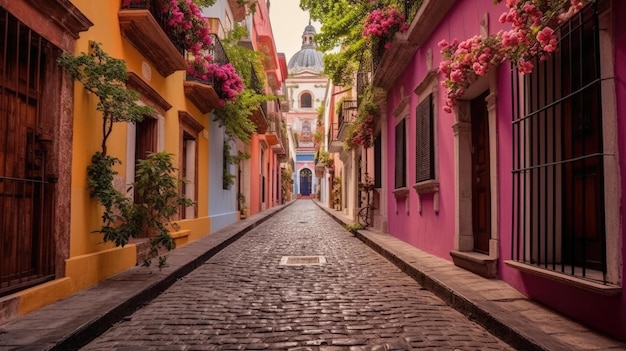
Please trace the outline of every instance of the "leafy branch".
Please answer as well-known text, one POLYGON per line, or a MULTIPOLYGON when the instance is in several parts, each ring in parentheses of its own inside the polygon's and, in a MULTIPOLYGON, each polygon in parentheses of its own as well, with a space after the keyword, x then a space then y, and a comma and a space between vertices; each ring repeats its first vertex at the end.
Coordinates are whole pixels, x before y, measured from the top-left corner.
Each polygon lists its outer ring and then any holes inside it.
MULTIPOLYGON (((103 121, 101 150, 92 155, 92 162, 87 168, 88 178, 87 182, 91 196, 96 198, 104 208, 101 228, 95 232, 103 234, 103 240, 122 247, 128 243, 130 239, 145 234, 151 235, 151 249, 145 264, 149 265, 151 259, 159 255, 159 248, 163 247, 170 251, 174 246, 174 242, 166 226, 173 226, 170 220, 180 206, 192 206, 191 200, 178 193, 179 184, 183 181, 173 176, 176 170, 173 166, 170 154, 163 152, 149 155, 146 160, 138 161, 136 172, 137 177, 131 189, 135 190, 138 197, 135 202, 113 187, 113 181, 117 173, 114 169, 116 164, 122 164, 119 159, 107 154, 107 142, 115 123, 120 122, 136 123, 142 121, 145 115, 150 115, 154 111, 151 107, 136 105, 140 94, 126 88, 127 72, 125 61, 111 57, 101 49, 98 43, 90 41, 90 54, 82 53, 76 57, 64 52, 56 61, 75 79, 82 83, 86 90, 98 97, 96 109, 102 112, 103 121)), ((159 267, 165 264, 165 258, 159 256, 159 267)))
POLYGON ((98 43, 91 41, 89 45, 91 53, 83 53, 75 57, 68 53, 64 53, 57 59, 57 63, 68 71, 72 78, 81 82, 86 89, 98 97, 96 109, 102 112, 103 118, 102 132, 103 138, 101 145, 103 155, 107 154, 106 144, 113 128, 113 124, 117 122, 127 122, 134 123, 141 122, 145 116, 154 113, 152 107, 138 105, 139 96, 137 92, 126 88, 126 82, 128 78, 125 60, 113 58, 103 51, 98 43))

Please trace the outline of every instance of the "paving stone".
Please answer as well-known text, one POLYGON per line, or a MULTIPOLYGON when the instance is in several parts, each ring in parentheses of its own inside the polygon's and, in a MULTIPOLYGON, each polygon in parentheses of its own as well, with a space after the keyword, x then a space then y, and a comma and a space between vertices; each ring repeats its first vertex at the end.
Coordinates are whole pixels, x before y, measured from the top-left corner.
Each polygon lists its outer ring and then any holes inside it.
POLYGON ((475 349, 512 350, 508 346, 450 307, 348 232, 311 201, 299 200, 248 232, 130 316, 85 346, 83 350, 105 350, 139 349, 211 350, 276 349, 300 351, 371 350, 407 350, 411 348, 438 350, 468 350, 475 349), (325 256, 327 264, 312 266, 280 266, 282 256, 314 256, 325 256))

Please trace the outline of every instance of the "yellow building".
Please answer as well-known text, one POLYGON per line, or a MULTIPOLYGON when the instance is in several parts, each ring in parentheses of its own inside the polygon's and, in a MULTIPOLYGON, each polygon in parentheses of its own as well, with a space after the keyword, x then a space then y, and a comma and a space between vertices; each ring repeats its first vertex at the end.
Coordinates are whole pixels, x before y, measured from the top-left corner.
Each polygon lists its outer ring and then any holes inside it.
POLYGON ((147 239, 137 239, 122 248, 102 241, 102 235, 94 232, 102 227, 102 208, 91 195, 87 183, 87 169, 95 152, 102 148, 102 114, 96 110, 98 99, 55 63, 62 51, 77 55, 90 50, 90 42, 97 42, 108 55, 126 61, 129 78, 126 86, 140 93, 140 104, 151 106, 155 111, 138 124, 116 123, 107 141, 108 154, 122 160, 121 165, 116 165, 115 188, 132 199, 134 195, 126 189, 134 180, 135 162, 150 152, 164 151, 172 154, 178 177, 190 180, 178 190, 193 201, 193 206, 180 209, 175 219, 179 227, 171 232, 178 246, 207 235, 210 227, 208 204, 209 191, 207 182, 198 180, 208 179, 209 128, 209 112, 218 105, 219 98, 212 86, 206 83, 187 80, 185 72, 187 65, 180 49, 165 33, 153 0, 127 1, 134 8, 124 8, 124 1, 62 0, 0 0, 0 121, 0 219, 0 323, 27 313, 78 291, 142 262, 140 251, 145 250, 147 239))

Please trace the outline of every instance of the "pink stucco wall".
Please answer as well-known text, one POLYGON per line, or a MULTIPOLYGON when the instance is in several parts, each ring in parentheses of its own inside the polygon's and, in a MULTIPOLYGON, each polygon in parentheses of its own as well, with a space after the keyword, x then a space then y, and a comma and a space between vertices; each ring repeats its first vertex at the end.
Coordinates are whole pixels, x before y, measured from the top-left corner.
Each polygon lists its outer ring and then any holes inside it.
MULTIPOLYGON (((409 213, 407 214, 405 200, 395 198, 393 193, 388 192, 388 229, 389 233, 425 251, 451 261, 449 252, 454 249, 455 218, 454 159, 454 136, 452 127, 455 123, 454 115, 443 111, 445 90, 439 86, 436 119, 436 129, 437 177, 440 183, 439 200, 439 213, 433 212, 433 195, 427 194, 421 197, 422 213, 417 212, 418 195, 412 188, 415 176, 414 162, 409 161, 415 159, 415 137, 409 137, 407 141, 407 185, 410 189, 409 198, 409 213)), ((505 27, 498 22, 499 15, 505 10, 503 5, 493 6, 491 1, 457 1, 422 47, 417 50, 413 60, 407 67, 388 95, 388 120, 387 159, 394 160, 395 140, 394 132, 397 121, 393 113, 401 98, 401 89, 405 96, 410 95, 410 119, 406 127, 410 136, 415 134, 415 109, 418 99, 413 90, 424 78, 428 72, 426 62, 428 51, 432 51, 433 60, 432 67, 438 67, 441 57, 437 43, 443 39, 450 41, 455 38, 462 40, 480 33, 480 20, 489 12, 489 32, 494 33, 505 27)), ((387 167, 387 189, 394 189, 394 162, 388 162, 387 167)), ((510 100, 510 96, 503 94, 498 96, 498 102, 510 106, 504 99, 510 100)), ((504 154, 510 155, 510 151, 502 150, 504 154)), ((507 79, 503 84, 509 84, 507 79)), ((444 77, 439 75, 440 80, 444 77)))
MULTIPOLYGON (((499 277, 524 294, 570 317, 626 341, 626 293, 611 297, 601 295, 550 280, 523 273, 504 264, 511 256, 511 204, 512 198, 511 177, 511 106, 509 65, 506 63, 497 68, 498 95, 497 100, 498 204, 498 229, 500 244, 498 264, 499 277)), ((432 195, 422 196, 422 214, 417 211, 417 194, 412 188, 414 181, 415 138, 410 136, 407 141, 407 185, 409 189, 409 213, 407 214, 404 199, 396 200, 392 192, 388 192, 388 229, 389 233, 425 251, 450 261, 449 251, 454 249, 455 222, 454 157, 454 136, 452 128, 455 122, 454 115, 443 112, 445 89, 439 87, 436 118, 436 132, 437 172, 440 185, 439 214, 433 212, 432 195)), ((504 5, 493 6, 492 1, 460 0, 452 8, 432 35, 416 53, 414 58, 388 94, 387 128, 388 136, 386 148, 387 168, 387 189, 394 189, 394 158, 395 140, 394 133, 396 122, 393 112, 401 98, 401 89, 405 96, 410 95, 410 118, 407 127, 409 135, 414 135, 417 98, 413 91, 428 73, 425 61, 428 50, 433 50, 433 67, 437 67, 441 59, 437 43, 442 39, 465 39, 480 33, 480 21, 485 13, 489 12, 489 32, 493 33, 505 27, 497 21, 504 9, 504 5)), ((626 174, 626 120, 620 117, 626 115, 626 65, 620 64, 626 61, 626 22, 617 20, 621 16, 614 16, 615 77, 618 124, 620 174, 626 174)), ((626 14, 626 1, 613 1, 613 14, 626 14)), ((622 229, 622 281, 626 276, 626 244, 622 229)), ((621 219, 626 207, 626 193, 622 184, 621 193, 621 219)))

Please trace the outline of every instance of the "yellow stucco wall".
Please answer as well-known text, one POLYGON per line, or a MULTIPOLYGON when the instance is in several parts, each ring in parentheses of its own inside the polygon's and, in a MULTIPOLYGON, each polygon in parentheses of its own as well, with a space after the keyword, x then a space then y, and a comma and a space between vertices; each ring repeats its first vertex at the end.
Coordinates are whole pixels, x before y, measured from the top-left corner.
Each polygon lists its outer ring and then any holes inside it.
MULTIPOLYGON (((102 132, 102 118, 96 107, 97 99, 86 91, 80 83, 76 82, 74 88, 74 108, 70 239, 69 256, 66 260, 65 277, 17 293, 12 297, 18 300, 18 314, 23 315, 95 284, 136 264, 136 247, 132 244, 117 248, 111 243, 102 243, 102 235, 93 232, 101 227, 102 208, 89 195, 86 170, 94 153, 101 150, 102 132)), ((179 111, 186 111, 207 129, 209 124, 209 117, 200 113, 198 109, 185 98, 183 87, 185 74, 182 70, 164 78, 121 34, 117 17, 120 6, 120 0, 101 1, 85 0, 71 0, 74 5, 94 23, 88 31, 81 33, 76 45, 75 55, 89 51, 89 41, 99 42, 103 50, 113 57, 124 59, 129 70, 141 75, 143 61, 147 62, 152 69, 150 80, 144 79, 173 107, 164 114, 164 150, 173 154, 173 163, 178 166, 179 138, 179 111)), ((198 137, 197 193, 198 218, 180 221, 181 229, 185 233, 175 239, 178 247, 208 234, 210 226, 208 214, 208 154, 209 144, 208 133, 202 131, 198 137)), ((120 123, 115 125, 107 144, 107 153, 120 159, 123 163, 115 168, 121 179, 126 180, 127 125, 120 123)))

